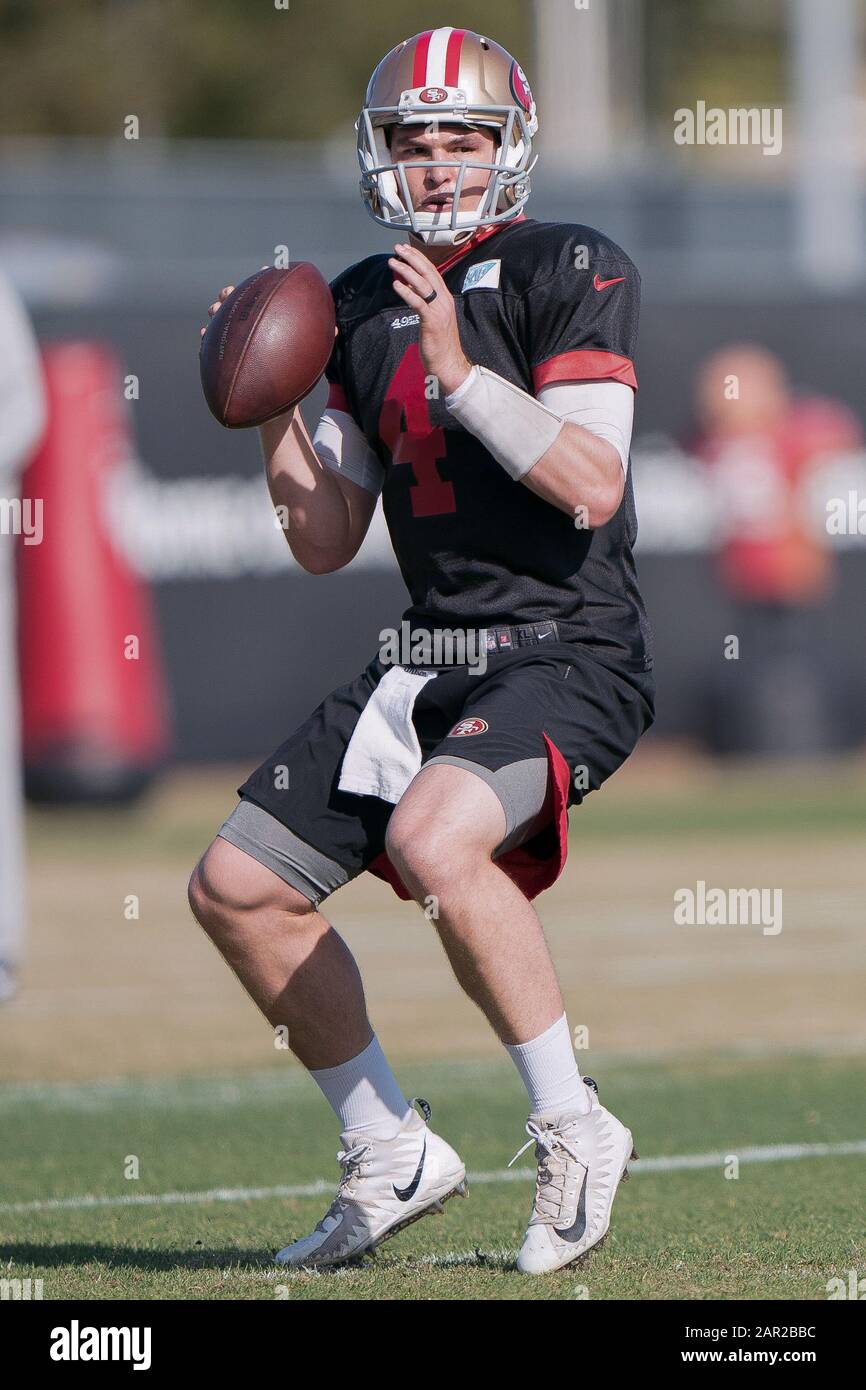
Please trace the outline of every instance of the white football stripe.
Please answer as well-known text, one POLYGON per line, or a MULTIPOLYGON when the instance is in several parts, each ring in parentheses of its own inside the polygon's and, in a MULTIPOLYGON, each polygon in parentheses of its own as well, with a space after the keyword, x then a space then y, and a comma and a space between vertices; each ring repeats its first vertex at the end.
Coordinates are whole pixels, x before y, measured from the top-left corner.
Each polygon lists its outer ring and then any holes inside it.
POLYGON ((427 59, 427 86, 443 86, 445 79, 446 54, 449 37, 453 31, 452 27, 443 27, 433 31, 430 42, 427 59))
MULTIPOLYGON (((320 1179, 308 1184, 253 1188, 220 1188, 197 1191, 118 1195, 84 1195, 0 1204, 0 1214, 10 1215, 44 1211, 98 1208, 195 1204, 214 1202, 237 1202, 278 1198, 301 1198, 317 1196, 334 1191, 334 1179, 320 1179)), ((640 1159, 629 1169, 632 1176, 643 1173, 668 1172, 692 1169, 722 1169, 734 1155, 740 1163, 763 1163, 866 1154, 866 1140, 833 1143, 791 1144, 738 1148, 733 1144, 727 1153, 680 1155, 665 1155, 640 1159)), ((534 1180, 535 1169, 531 1164, 523 1169, 506 1169, 468 1173, 469 1186, 534 1180)))

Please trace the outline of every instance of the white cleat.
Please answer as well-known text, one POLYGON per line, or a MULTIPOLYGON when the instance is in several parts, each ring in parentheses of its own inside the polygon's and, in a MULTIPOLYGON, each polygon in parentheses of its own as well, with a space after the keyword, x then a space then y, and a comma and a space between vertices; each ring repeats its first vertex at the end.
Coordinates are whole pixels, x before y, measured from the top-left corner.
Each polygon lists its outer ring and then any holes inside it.
POLYGON ((517 1260, 519 1272, 534 1275, 560 1270, 602 1242, 609 1228, 612 1206, 620 1181, 628 1177, 628 1161, 637 1157, 630 1131, 599 1102, 595 1081, 584 1077, 593 1104, 589 1114, 532 1115, 525 1128, 530 1138, 512 1162, 534 1143, 538 1168, 533 1210, 517 1260))
POLYGON ((465 1167, 457 1153, 441 1138, 427 1128, 431 1110, 425 1101, 417 1100, 425 1118, 413 1111, 395 1137, 387 1141, 349 1132, 341 1136, 345 1147, 337 1154, 342 1171, 338 1192, 327 1212, 310 1235, 285 1247, 275 1256, 278 1263, 293 1267, 317 1267, 338 1265, 370 1251, 408 1225, 427 1215, 442 1213, 444 1202, 454 1195, 467 1196, 465 1167))

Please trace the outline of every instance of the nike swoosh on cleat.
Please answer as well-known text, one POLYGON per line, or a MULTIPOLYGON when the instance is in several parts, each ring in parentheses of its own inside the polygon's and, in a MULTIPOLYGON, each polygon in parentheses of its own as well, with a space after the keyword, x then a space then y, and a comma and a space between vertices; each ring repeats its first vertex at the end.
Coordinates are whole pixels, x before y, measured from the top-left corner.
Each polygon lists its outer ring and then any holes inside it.
POLYGON ((399 1189, 393 1184, 393 1191, 398 1200, 404 1202, 409 1201, 415 1194, 421 1181, 426 1155, 426 1136, 422 1148, 422 1153, 414 1176, 410 1184, 405 1189, 399 1189))
POLYGON ((586 1229, 586 1210, 585 1201, 589 1178, 589 1171, 587 1170, 582 1187, 574 1222, 570 1227, 563 1229, 554 1226, 555 1233, 565 1241, 571 1243, 578 1243, 584 1236, 586 1229))

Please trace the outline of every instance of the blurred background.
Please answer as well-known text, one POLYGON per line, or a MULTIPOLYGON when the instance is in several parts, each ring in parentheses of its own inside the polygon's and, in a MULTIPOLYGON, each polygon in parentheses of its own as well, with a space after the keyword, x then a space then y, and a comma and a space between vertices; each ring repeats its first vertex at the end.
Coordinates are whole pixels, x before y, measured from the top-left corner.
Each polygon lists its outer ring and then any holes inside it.
MULTIPOLYGON (((299 571, 272 520, 254 433, 223 431, 207 413, 198 382, 198 330, 216 293, 281 254, 314 261, 328 277, 385 244, 359 199, 353 124, 372 67, 397 40, 427 27, 455 22, 486 32, 519 56, 541 113, 530 215, 599 226, 628 250, 644 277, 633 470, 639 517, 638 570, 657 640, 658 724, 627 768, 572 818, 573 865, 546 902, 567 982, 577 984, 578 922, 593 936, 600 1046, 618 1050, 850 1040, 860 1038, 863 975, 855 844, 864 825, 866 498, 864 367, 866 360, 866 4, 861 0, 591 0, 463 0, 459 7, 437 3, 210 0, 4 0, 0 5, 0 270, 5 288, 3 527, 5 583, 6 892, 0 949, 10 1001, 0 1020, 3 1075, 22 1078, 267 1062, 271 1039, 187 920, 185 875, 232 805, 240 778, 333 688, 361 669, 407 602, 380 515, 349 570, 315 579, 299 571), (764 966, 741 948, 722 967, 716 943, 671 928, 670 892, 716 869, 723 881, 791 884, 790 933, 803 932, 785 988, 767 991, 764 966), (12 653, 16 611, 29 845, 27 902, 18 891, 12 653), (635 881, 624 894, 621 855, 628 853, 635 881)), ((375 1002, 398 1050, 476 1053, 494 1045, 423 935, 382 885, 364 882, 335 895, 334 916, 357 925, 375 1002)), ((312 427, 324 400, 320 387, 303 407, 312 427)))
MULTIPOLYGON (((0 1256, 4 1277, 45 1279, 45 1297, 271 1297, 271 1251, 319 1219, 337 1135, 319 1093, 261 1019, 189 914, 185 889, 191 868, 233 805, 238 783, 329 691, 361 671, 407 603, 379 510, 364 548, 344 573, 302 574, 274 523, 254 432, 223 431, 206 411, 198 378, 199 329, 218 290, 277 258, 312 259, 328 277, 389 243, 361 207, 353 126, 372 67, 398 40, 442 23, 480 29, 514 52, 529 76, 541 114, 530 216, 598 226, 626 249, 643 275, 633 467, 640 529, 636 559, 656 641, 657 724, 614 779, 572 814, 568 865, 538 906, 560 976, 580 1064, 634 1131, 643 1160, 620 1205, 612 1245, 591 1272, 592 1298, 825 1298, 830 1275, 862 1288, 866 1070, 863 847, 866 824, 866 403, 866 0, 375 0, 0 0, 0 1256), (772 899, 775 920, 678 924, 675 902, 705 889, 772 899), (720 1155, 742 1157, 742 1181, 731 1177, 720 1155)), ((571 1274, 529 1290, 510 1269, 529 1194, 503 1167, 522 1137, 525 1096, 492 1031, 455 985, 429 921, 368 874, 330 897, 326 911, 362 966, 371 1018, 408 1094, 429 1096, 437 1125, 467 1157, 474 1196, 432 1231, 413 1226, 374 1271, 293 1283, 291 1297, 483 1297, 512 1281, 510 1297, 575 1297, 571 1274)), ((318 387, 303 408, 313 427, 325 395, 318 387)))
MULTIPOLYGON (((641 579, 656 629, 660 690, 657 736, 691 736, 707 747, 819 749, 856 744, 863 737, 866 643, 850 640, 859 623, 866 522, 827 534, 827 499, 866 493, 863 450, 866 104, 862 0, 730 0, 722 6, 697 0, 613 0, 584 9, 569 0, 533 4, 469 1, 460 22, 490 31, 524 61, 541 111, 532 215, 592 224, 622 243, 642 272, 644 294, 633 471, 639 506, 641 579), (704 108, 765 112, 774 143, 676 143, 677 111, 704 108), (735 667, 742 705, 733 709, 720 642, 747 615, 752 651, 768 642, 789 667, 763 691, 735 667), (719 391, 701 404, 700 368, 719 347, 754 344, 772 353, 787 382, 771 385, 754 358, 719 365, 719 391), (803 605, 819 612, 807 638, 825 640, 821 663, 789 650, 801 627, 765 610, 803 605), (754 400, 727 411, 724 378, 731 372, 754 400), (732 576, 742 556, 724 557, 731 543, 750 550, 740 585, 732 576), (779 722, 780 684, 792 708, 779 722)), ((328 277, 383 246, 383 234, 365 214, 358 195, 353 123, 371 69, 394 40, 449 16, 448 5, 381 3, 361 15, 351 2, 244 5, 241 0, 80 0, 59 9, 45 0, 0 5, 2 168, 0 172, 0 264, 26 303, 43 346, 73 341, 100 347, 109 359, 53 354, 52 397, 73 371, 86 398, 116 372, 119 419, 94 428, 121 433, 106 488, 111 543, 153 590, 173 757, 255 759, 368 653, 405 602, 381 518, 348 575, 311 579, 299 572, 269 514, 255 436, 223 432, 206 412, 197 379, 197 329, 214 294, 280 254, 314 260, 328 277), (293 651, 315 622, 316 659, 298 662, 293 651)), ((323 402, 318 390, 305 410, 313 423, 323 402)))

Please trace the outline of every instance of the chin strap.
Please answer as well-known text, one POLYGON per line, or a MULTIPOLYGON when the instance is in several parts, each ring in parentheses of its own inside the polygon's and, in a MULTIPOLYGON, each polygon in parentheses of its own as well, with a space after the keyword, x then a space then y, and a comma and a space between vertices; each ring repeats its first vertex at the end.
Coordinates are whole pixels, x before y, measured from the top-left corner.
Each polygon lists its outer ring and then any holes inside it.
POLYGON ((420 229, 411 233, 413 236, 417 236, 426 246, 444 245, 459 246, 471 240, 481 228, 476 227, 460 228, 452 230, 448 228, 438 228, 420 229))

